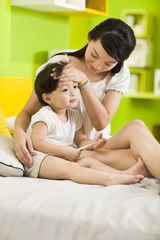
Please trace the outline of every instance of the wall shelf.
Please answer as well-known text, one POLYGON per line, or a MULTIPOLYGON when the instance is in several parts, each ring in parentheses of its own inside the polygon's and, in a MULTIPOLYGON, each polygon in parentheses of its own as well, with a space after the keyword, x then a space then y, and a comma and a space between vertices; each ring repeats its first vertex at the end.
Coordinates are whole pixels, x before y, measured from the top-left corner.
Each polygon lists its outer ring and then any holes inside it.
POLYGON ((160 100, 160 95, 156 95, 152 92, 148 92, 144 93, 140 93, 132 94, 128 93, 125 97, 126 98, 141 99, 148 100, 160 100))
POLYGON ((107 16, 108 14, 108 0, 98 0, 100 1, 94 0, 89 0, 88 2, 85 0, 11 0, 11 5, 14 6, 28 9, 36 11, 46 12, 58 15, 69 16, 87 16, 91 15, 102 16, 107 16))
POLYGON ((137 38, 144 38, 148 37, 152 38, 153 34, 153 26, 154 28, 153 20, 153 16, 145 9, 124 9, 122 13, 122 20, 123 20, 132 27, 137 38))

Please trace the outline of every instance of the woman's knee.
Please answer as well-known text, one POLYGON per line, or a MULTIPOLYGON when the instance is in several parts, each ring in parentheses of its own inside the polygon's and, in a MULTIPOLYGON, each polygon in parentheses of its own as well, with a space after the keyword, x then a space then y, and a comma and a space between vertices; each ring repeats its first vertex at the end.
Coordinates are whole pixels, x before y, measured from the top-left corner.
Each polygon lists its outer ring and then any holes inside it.
POLYGON ((142 130, 146 130, 146 128, 147 128, 145 124, 142 120, 137 119, 135 120, 134 120, 126 124, 126 127, 131 129, 134 130, 139 130, 137 131, 142 130))

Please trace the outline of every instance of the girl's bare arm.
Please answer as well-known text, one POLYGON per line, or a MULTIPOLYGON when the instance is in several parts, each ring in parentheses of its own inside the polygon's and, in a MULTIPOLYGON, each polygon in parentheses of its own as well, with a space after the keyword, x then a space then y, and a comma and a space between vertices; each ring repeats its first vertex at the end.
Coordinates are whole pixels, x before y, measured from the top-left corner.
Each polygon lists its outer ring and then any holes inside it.
POLYGON ((34 149, 48 154, 66 159, 70 161, 74 161, 78 159, 80 155, 80 151, 70 146, 63 146, 51 143, 47 141, 45 141, 45 139, 47 132, 47 125, 43 122, 42 121, 36 123, 32 132, 31 137, 33 143, 34 149))

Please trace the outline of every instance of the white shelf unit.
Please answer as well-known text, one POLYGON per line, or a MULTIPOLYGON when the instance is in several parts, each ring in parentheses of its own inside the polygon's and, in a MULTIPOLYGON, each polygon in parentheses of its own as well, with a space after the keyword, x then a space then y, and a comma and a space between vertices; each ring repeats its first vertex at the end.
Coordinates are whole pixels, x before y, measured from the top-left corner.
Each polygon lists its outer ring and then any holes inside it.
POLYGON ((129 58, 125 62, 127 66, 132 67, 142 68, 146 67, 150 67, 152 66, 153 54, 153 44, 151 40, 152 39, 146 38, 142 38, 144 39, 138 38, 135 40, 137 41, 136 46, 134 50, 131 54, 129 58))
POLYGON ((38 11, 47 12, 54 12, 79 11, 83 11, 85 8, 85 0, 11 0, 11 5, 13 6, 25 8, 38 11))

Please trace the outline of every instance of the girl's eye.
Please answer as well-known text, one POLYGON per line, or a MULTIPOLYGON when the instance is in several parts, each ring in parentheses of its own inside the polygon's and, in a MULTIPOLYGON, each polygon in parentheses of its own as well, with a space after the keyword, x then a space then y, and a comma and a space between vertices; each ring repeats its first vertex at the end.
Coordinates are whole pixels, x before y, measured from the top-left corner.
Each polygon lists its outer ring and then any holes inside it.
POLYGON ((78 87, 78 85, 76 85, 75 84, 74 89, 77 89, 78 87))
POLYGON ((67 88, 62 90, 63 92, 67 92, 69 90, 67 88))

